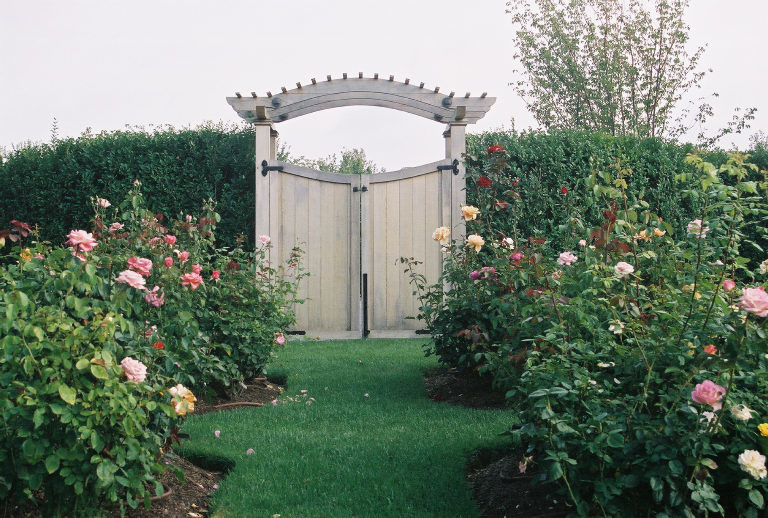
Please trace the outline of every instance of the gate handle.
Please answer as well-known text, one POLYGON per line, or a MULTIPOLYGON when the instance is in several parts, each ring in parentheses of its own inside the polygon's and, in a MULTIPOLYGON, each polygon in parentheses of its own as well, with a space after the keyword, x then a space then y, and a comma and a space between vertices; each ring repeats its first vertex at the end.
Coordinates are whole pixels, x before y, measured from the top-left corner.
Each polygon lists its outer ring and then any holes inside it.
POLYGON ((354 187, 353 188, 353 192, 360 192, 358 191, 366 192, 368 191, 368 187, 366 186, 361 187, 363 188, 359 188, 356 186, 354 187))

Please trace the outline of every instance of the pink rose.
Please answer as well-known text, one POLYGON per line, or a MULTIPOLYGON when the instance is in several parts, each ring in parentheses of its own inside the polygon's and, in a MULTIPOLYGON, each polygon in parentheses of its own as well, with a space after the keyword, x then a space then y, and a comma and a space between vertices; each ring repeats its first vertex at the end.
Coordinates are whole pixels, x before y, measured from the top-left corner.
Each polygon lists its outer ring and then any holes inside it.
POLYGON ((763 318, 768 317, 768 295, 764 290, 762 286, 757 288, 748 288, 744 289, 742 296, 738 302, 738 306, 750 313, 763 318))
POLYGON ((733 280, 724 280, 722 284, 722 289, 723 287, 724 291, 729 292, 733 290, 735 288, 736 284, 733 280))
POLYGON ((177 255, 179 259, 182 263, 186 262, 189 258, 190 255, 188 251, 181 251, 183 252, 178 252, 177 255))
POLYGON ((155 307, 158 307, 164 304, 164 293, 158 291, 160 290, 159 286, 154 286, 153 290, 150 291, 148 290, 145 295, 145 301, 155 307))
POLYGON ((583 239, 579 240, 579 245, 583 247, 586 247, 587 245, 587 241, 583 239))
POLYGON ((523 258, 523 254, 520 252, 516 252, 510 255, 510 259, 514 261, 518 261, 522 259, 523 258))
POLYGON ((480 278, 480 274, 478 270, 473 270, 469 275, 470 279, 474 281, 478 280, 480 278))
POLYGON ((717 354, 717 350, 716 348, 712 343, 708 345, 703 348, 704 352, 708 354, 713 355, 717 354))
POLYGON ((191 223, 193 218, 192 217, 191 215, 186 215, 186 219, 187 223, 191 223))
POLYGON ((136 256, 127 259, 127 264, 129 268, 146 277, 150 275, 153 264, 150 259, 135 257, 136 256))
POLYGON ((218 438, 220 437, 221 431, 219 430, 215 430, 214 433, 215 437, 218 438))
POLYGON ((278 332, 279 333, 275 333, 275 342, 279 344, 279 345, 283 345, 285 342, 285 338, 283 334, 278 332))
POLYGON ((726 392, 724 388, 709 380, 705 380, 704 382, 695 386, 695 390, 691 394, 692 400, 698 403, 709 405, 715 410, 719 410, 722 406, 720 402, 726 392))
POLYGON ((166 243, 170 245, 176 244, 175 243, 177 239, 176 236, 172 235, 165 235, 164 238, 165 243, 166 243))
POLYGON ((182 279, 182 286, 190 286, 194 290, 198 288, 203 282, 202 277, 197 273, 188 273, 183 275, 181 279, 182 279))
POLYGON ((200 264, 196 264, 192 266, 192 269, 194 273, 199 274, 201 273, 203 269, 201 265, 200 264))
POLYGON ((214 280, 218 280, 220 277, 220 272, 217 270, 213 270, 211 276, 212 279, 214 280))
POLYGON ((147 368, 144 364, 137 360, 135 360, 130 357, 125 357, 120 363, 121 366, 128 380, 134 382, 143 382, 146 377, 147 368))
POLYGON ((110 231, 115 231, 120 230, 124 228, 124 226, 123 224, 118 222, 115 222, 111 224, 109 228, 110 231))
POLYGON ((615 265, 614 269, 619 278, 623 278, 629 275, 634 272, 634 268, 631 264, 621 261, 615 265))
POLYGON ((173 266, 173 258, 171 257, 166 257, 164 260, 164 264, 169 268, 173 266))
POLYGON ((92 234, 84 230, 72 230, 67 237, 69 238, 66 244, 72 245, 76 251, 89 252, 98 245, 98 242, 94 239, 92 234))
POLYGON ((133 183, 137 186, 140 185, 140 181, 137 179, 135 179, 133 183))
POLYGON ((577 261, 577 256, 568 251, 567 251, 560 254, 558 260, 557 259, 558 264, 563 265, 571 265, 577 261))
POLYGON ((260 235, 258 239, 264 245, 266 245, 270 243, 271 239, 269 236, 265 235, 260 235))
POLYGON ((116 279, 116 282, 128 284, 130 286, 137 289, 145 289, 145 278, 138 273, 131 270, 125 270, 120 273, 116 279))
POLYGON ((700 238, 704 238, 709 230, 709 227, 699 219, 695 219, 688 223, 687 228, 687 232, 689 235, 693 235, 700 238))
POLYGON ((105 208, 107 208, 111 206, 111 204, 107 199, 101 198, 97 198, 97 203, 100 207, 105 208))
POLYGON ((163 240, 158 236, 154 237, 149 240, 149 245, 150 247, 154 247, 163 240))

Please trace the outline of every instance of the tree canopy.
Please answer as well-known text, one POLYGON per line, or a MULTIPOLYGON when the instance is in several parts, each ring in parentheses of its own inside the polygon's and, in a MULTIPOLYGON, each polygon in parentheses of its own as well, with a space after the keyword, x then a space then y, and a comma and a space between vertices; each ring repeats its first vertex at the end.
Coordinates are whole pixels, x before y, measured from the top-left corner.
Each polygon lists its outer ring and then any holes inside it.
POLYGON ((546 128, 570 128, 596 130, 613 135, 624 134, 640 136, 676 136, 682 131, 675 109, 685 93, 700 82, 705 72, 697 70, 704 46, 688 52, 689 28, 683 20, 688 0, 516 0, 507 2, 507 12, 512 15, 518 52, 516 56, 521 66, 515 86, 517 93, 522 96, 538 122, 546 128))

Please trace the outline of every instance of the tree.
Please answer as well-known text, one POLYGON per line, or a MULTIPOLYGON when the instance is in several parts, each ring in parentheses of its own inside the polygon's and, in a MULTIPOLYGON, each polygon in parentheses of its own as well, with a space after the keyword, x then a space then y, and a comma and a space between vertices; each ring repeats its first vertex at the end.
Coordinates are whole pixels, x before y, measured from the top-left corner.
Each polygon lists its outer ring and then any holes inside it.
POLYGON ((690 30, 683 20, 688 0, 515 0, 507 3, 507 12, 511 14, 516 29, 515 36, 522 76, 514 85, 539 123, 547 128, 553 127, 591 129, 611 134, 630 134, 640 136, 678 136, 684 129, 675 118, 675 108, 685 93, 700 82, 705 72, 696 70, 705 47, 699 47, 691 54, 686 50, 690 30))
POLYGON ((379 167, 367 158, 364 149, 354 148, 350 150, 344 148, 341 152, 340 160, 335 153, 323 159, 309 159, 303 156, 296 158, 290 156, 290 152, 286 146, 282 146, 281 151, 285 154, 283 160, 287 162, 302 166, 329 172, 348 174, 374 174, 380 172, 384 172, 384 169, 379 167))

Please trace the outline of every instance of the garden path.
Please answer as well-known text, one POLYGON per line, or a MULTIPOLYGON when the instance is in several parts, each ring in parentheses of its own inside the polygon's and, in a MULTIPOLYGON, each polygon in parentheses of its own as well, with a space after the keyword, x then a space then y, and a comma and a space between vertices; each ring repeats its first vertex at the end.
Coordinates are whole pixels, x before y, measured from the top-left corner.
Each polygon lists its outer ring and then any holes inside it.
POLYGON ((350 517, 354 516, 465 517, 478 515, 465 480, 468 457, 474 450, 505 443, 499 435, 509 423, 510 410, 496 409, 478 410, 434 402, 426 397, 422 370, 436 364, 434 358, 424 358, 421 339, 314 342, 290 342, 270 368, 269 375, 286 375, 286 392, 280 396, 277 405, 190 417, 184 428, 191 438, 183 442, 181 454, 226 459, 235 465, 213 498, 214 516, 263 517, 350 517))

